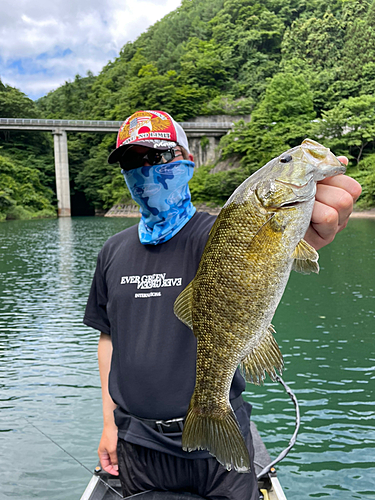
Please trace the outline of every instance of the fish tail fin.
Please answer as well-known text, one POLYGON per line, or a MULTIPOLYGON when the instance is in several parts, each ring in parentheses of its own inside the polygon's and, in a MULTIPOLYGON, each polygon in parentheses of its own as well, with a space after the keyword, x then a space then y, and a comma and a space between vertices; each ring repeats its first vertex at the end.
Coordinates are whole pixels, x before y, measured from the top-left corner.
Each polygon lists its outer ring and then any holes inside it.
POLYGON ((250 472, 250 459, 248 450, 238 424, 237 418, 229 405, 224 415, 220 414, 220 417, 215 417, 207 413, 203 413, 201 409, 191 404, 188 411, 185 422, 182 437, 182 446, 185 451, 202 450, 206 449, 228 470, 234 469, 238 472, 250 472))

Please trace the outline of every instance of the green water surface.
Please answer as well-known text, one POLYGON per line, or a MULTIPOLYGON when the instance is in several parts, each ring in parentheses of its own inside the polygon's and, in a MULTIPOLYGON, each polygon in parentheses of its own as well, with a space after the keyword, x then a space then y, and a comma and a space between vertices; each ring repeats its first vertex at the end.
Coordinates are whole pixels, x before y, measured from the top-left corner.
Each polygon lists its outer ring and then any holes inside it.
MULTIPOLYGON (((135 223, 138 219, 86 218, 31 221, 11 221, 0 224, 0 484, 0 498, 55 500, 78 500, 91 477, 87 471, 34 428, 33 423, 90 469, 97 465, 96 450, 100 438, 102 425, 100 387, 96 356, 98 333, 81 323, 98 251, 108 237, 135 223)), ((355 220, 328 246, 320 251, 321 275, 304 276, 293 273, 273 322, 286 364, 284 378, 298 397, 301 409, 301 428, 296 446, 278 467, 278 474, 288 500, 323 498, 346 500, 357 498, 375 498, 375 220, 355 220)), ((268 380, 263 387, 247 386, 246 398, 253 404, 253 417, 272 456, 277 456, 288 443, 294 429, 294 407, 280 386, 268 380)))

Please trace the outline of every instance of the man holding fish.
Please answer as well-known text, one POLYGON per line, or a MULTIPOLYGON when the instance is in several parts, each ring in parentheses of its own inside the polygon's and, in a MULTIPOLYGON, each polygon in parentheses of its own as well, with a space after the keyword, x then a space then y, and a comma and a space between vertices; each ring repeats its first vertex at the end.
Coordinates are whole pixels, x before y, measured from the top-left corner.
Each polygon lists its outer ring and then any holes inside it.
POLYGON ((285 287, 291 269, 305 273, 318 271, 317 250, 330 242, 345 227, 361 188, 357 182, 343 174, 348 160, 334 155, 315 141, 307 140, 273 160, 244 182, 232 195, 217 218, 197 211, 191 202, 188 182, 193 175, 194 163, 183 128, 163 111, 139 111, 128 118, 119 131, 116 148, 109 157, 109 163, 119 162, 132 197, 140 206, 140 223, 110 238, 100 252, 84 319, 85 324, 101 331, 98 353, 102 389, 104 426, 98 452, 103 469, 121 478, 124 497, 148 490, 190 491, 204 498, 258 499, 257 482, 253 466, 253 449, 249 424, 251 405, 241 398, 246 385, 238 365, 249 382, 261 383, 267 371, 272 379, 283 366, 282 357, 274 338, 271 320, 285 287))

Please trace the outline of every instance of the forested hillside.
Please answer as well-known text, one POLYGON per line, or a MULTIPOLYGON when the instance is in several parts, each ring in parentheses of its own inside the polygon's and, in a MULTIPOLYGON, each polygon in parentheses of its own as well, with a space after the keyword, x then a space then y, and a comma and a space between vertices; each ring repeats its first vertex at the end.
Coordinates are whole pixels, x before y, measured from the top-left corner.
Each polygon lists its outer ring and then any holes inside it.
MULTIPOLYGON (((53 190, 54 186, 54 170, 52 138, 49 138, 46 134, 14 131, 6 131, 0 130, 0 221, 6 218, 15 219, 42 217, 54 217, 56 213, 56 198, 53 190)), ((40 113, 34 102, 29 99, 21 92, 9 86, 3 84, 0 79, 0 117, 14 117, 37 118, 40 113)))
MULTIPOLYGON (((97 77, 89 73, 85 78, 79 76, 37 101, 28 111, 47 118, 123 120, 137 109, 162 109, 169 112, 178 120, 185 120, 203 114, 251 115, 251 122, 239 121, 232 132, 221 140, 221 160, 240 166, 235 169, 211 174, 212 164, 199 168, 190 184, 194 201, 222 203, 242 180, 274 156, 299 143, 306 137, 318 139, 338 154, 346 154, 350 159, 349 173, 360 181, 364 189, 359 205, 364 207, 375 206, 375 3, 358 0, 184 0, 181 6, 151 27, 134 42, 125 45, 117 58, 106 66, 97 77)), ((127 199, 124 181, 117 167, 107 165, 106 157, 114 145, 114 137, 85 134, 76 134, 69 137, 70 166, 73 193, 81 193, 94 208, 108 208, 113 204, 127 199)), ((51 187, 51 183, 42 180, 50 175, 52 169, 35 165, 44 186, 51 187)), ((0 100, 0 116, 4 112, 0 100)))

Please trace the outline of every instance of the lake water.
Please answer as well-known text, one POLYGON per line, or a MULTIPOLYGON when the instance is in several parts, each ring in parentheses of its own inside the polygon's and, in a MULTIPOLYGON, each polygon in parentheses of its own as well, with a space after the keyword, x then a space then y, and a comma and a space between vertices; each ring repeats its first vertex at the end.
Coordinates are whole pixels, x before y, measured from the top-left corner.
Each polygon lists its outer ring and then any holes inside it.
MULTIPOLYGON (((55 500, 78 500, 90 478, 90 474, 33 427, 33 423, 91 470, 97 463, 96 449, 100 438, 102 425, 100 387, 96 355, 98 332, 82 325, 82 317, 98 252, 108 237, 135 223, 137 219, 88 218, 29 221, 11 221, 0 224, 0 405, 0 498, 55 500)), ((278 333, 276 337, 284 355, 286 367, 283 377, 298 397, 301 411, 301 428, 296 446, 278 467, 279 478, 289 500, 324 498, 346 500, 357 498, 375 499, 375 220, 354 219, 332 244, 320 251, 321 274, 304 276, 293 273, 273 322, 278 333)), ((268 380, 263 388, 248 385, 246 398, 253 403, 253 418, 273 458, 287 446, 294 429, 294 407, 281 386, 268 380)))

